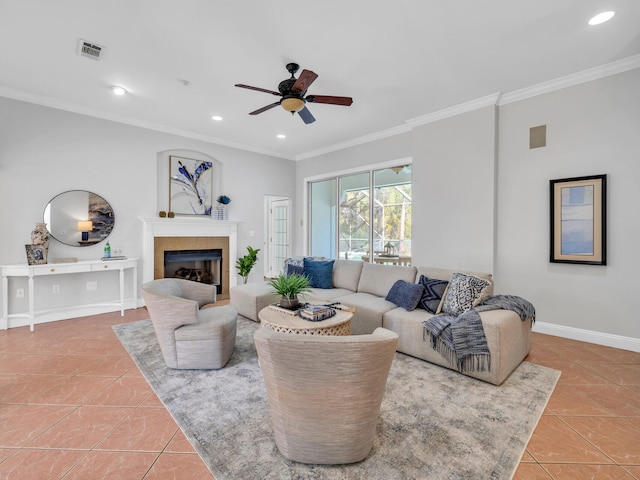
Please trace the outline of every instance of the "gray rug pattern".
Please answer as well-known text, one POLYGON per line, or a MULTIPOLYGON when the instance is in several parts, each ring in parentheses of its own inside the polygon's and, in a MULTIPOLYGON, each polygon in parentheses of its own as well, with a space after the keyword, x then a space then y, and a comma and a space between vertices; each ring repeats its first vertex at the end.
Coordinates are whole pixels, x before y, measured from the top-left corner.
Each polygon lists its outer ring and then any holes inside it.
POLYGON ((558 371, 525 362, 499 387, 473 379, 397 352, 389 376, 373 449, 365 460, 356 464, 339 466, 304 465, 286 460, 276 448, 271 427, 267 397, 252 337, 259 324, 239 316, 236 348, 230 362, 222 370, 174 370, 167 368, 162 358, 150 319, 114 326, 114 331, 150 384, 217 480, 290 479, 302 480, 373 479, 499 480, 512 478, 521 456, 560 375, 558 371))

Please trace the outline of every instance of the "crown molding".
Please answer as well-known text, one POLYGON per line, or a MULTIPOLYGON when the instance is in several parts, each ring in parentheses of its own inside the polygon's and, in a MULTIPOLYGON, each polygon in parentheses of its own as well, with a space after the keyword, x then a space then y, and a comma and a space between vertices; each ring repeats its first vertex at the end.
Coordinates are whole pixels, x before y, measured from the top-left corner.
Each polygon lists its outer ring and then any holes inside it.
POLYGON ((180 129, 166 125, 147 121, 123 115, 118 115, 98 109, 76 104, 5 87, 0 85, 0 96, 38 105, 88 116, 150 130, 202 141, 232 148, 284 159, 295 160, 294 156, 252 147, 232 142, 216 137, 180 129))
POLYGON ((502 95, 498 104, 500 106, 537 96, 602 78, 608 76, 617 74, 632 70, 640 67, 640 53, 617 61, 595 67, 546 82, 531 86, 502 95))
POLYGON ((328 153, 371 142, 411 131, 411 127, 406 125, 402 125, 370 134, 326 147, 296 155, 294 160, 301 160, 314 157, 328 153))
POLYGON ((501 94, 498 92, 493 94, 450 107, 405 121, 405 122, 413 128, 422 125, 438 121, 472 111, 489 106, 496 106, 501 95, 501 94))

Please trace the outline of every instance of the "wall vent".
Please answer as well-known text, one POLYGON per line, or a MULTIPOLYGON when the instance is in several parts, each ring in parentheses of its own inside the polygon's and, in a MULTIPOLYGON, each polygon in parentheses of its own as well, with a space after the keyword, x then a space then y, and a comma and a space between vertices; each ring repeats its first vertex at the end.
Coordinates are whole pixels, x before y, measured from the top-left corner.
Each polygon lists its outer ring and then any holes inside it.
POLYGON ((80 39, 79 44, 79 55, 99 61, 104 51, 104 47, 97 44, 80 39))

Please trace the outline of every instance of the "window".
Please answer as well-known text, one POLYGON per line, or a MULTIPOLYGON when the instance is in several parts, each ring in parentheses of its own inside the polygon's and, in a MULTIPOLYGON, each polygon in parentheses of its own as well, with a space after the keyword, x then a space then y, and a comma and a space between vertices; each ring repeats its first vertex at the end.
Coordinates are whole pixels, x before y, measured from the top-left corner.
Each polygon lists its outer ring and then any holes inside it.
POLYGON ((408 164, 338 176, 309 183, 310 196, 309 251, 311 255, 352 260, 374 261, 381 263, 409 264, 411 257, 411 221, 412 215, 411 174, 411 165, 408 164))

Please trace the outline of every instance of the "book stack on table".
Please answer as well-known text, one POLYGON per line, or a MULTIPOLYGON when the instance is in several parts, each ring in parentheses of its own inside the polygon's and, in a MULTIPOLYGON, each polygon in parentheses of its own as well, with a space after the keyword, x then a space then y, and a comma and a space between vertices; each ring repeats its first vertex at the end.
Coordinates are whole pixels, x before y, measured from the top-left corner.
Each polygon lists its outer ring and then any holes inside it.
POLYGON ((308 305, 299 309, 298 312, 299 316, 303 319, 314 322, 324 320, 331 317, 335 315, 336 313, 335 309, 325 305, 308 305))

